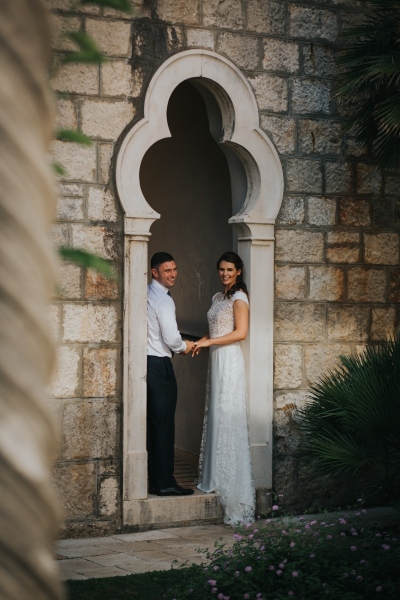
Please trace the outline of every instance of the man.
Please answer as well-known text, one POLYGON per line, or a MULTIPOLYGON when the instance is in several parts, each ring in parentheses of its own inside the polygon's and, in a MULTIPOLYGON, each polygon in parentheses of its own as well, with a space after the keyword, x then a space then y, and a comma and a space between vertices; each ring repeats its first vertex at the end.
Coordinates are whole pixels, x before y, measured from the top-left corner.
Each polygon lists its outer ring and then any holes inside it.
POLYGON ((179 486, 173 476, 174 468, 175 411, 177 400, 177 384, 171 360, 173 353, 188 354, 193 348, 193 342, 182 340, 176 321, 175 304, 168 291, 176 284, 177 268, 173 257, 165 252, 157 252, 151 259, 152 282, 148 287, 148 334, 147 367, 147 439, 149 486, 149 491, 160 496, 183 496, 193 494, 193 490, 179 486))

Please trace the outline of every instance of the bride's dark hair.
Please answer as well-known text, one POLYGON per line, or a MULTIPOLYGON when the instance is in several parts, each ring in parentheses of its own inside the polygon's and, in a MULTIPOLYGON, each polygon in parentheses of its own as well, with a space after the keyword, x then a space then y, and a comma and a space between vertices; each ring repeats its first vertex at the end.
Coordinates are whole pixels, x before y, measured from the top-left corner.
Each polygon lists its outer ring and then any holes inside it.
POLYGON ((236 269, 241 271, 240 275, 238 275, 235 284, 230 288, 226 294, 226 297, 229 298, 237 291, 242 291, 248 295, 247 287, 244 281, 244 264, 242 260, 239 255, 234 252, 229 251, 224 253, 217 262, 217 270, 220 266, 220 263, 224 261, 234 264, 236 269))

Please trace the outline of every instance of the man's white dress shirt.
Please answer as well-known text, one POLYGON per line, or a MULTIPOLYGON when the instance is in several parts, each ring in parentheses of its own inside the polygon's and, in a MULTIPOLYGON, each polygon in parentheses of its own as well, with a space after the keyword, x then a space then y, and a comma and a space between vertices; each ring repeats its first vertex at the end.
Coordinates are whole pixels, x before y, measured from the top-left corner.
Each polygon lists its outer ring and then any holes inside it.
POLYGON ((186 344, 182 339, 177 327, 176 318, 175 305, 173 299, 168 294, 168 289, 154 279, 148 286, 147 304, 148 324, 148 343, 147 354, 152 356, 165 357, 171 357, 173 352, 179 353, 186 350, 186 344))

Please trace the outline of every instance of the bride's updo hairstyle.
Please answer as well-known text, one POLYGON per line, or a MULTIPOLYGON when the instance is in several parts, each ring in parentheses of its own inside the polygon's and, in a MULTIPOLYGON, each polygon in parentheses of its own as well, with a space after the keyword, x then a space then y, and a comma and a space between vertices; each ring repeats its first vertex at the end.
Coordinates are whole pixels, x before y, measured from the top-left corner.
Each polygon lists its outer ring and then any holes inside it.
POLYGON ((219 269, 221 262, 225 261, 234 264, 236 269, 241 271, 240 275, 237 276, 236 283, 230 288, 226 294, 226 297, 229 298, 237 291, 242 291, 249 295, 248 292, 247 287, 243 279, 244 275, 244 265, 242 260, 239 255, 234 252, 229 251, 224 253, 219 259, 217 263, 217 269, 219 269))

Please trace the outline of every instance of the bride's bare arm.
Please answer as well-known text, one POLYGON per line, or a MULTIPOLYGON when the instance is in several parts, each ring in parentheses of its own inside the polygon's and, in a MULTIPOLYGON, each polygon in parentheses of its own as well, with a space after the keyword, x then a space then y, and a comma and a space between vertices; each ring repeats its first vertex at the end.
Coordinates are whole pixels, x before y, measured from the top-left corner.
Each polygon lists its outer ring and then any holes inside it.
POLYGON ((248 321, 249 309, 247 303, 243 300, 234 300, 233 307, 235 325, 235 329, 230 333, 223 336, 206 339, 204 338, 194 343, 194 352, 203 347, 209 347, 213 345, 225 345, 244 340, 246 338, 248 330, 248 321))

